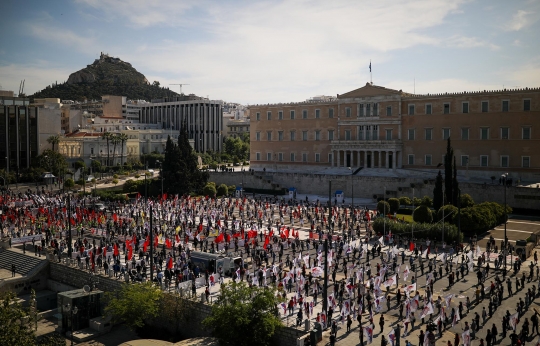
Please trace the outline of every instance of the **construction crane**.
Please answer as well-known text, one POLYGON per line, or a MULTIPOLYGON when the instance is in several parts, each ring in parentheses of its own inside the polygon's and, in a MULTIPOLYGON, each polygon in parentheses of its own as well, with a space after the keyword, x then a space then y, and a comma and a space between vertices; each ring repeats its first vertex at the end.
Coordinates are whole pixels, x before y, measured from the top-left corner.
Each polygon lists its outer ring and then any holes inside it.
POLYGON ((25 96, 24 93, 24 88, 25 80, 22 80, 20 84, 18 96, 20 97, 24 97, 25 96))
POLYGON ((169 84, 172 85, 179 85, 180 94, 182 94, 182 86, 187 85, 191 85, 189 84, 181 83, 183 84, 169 84))

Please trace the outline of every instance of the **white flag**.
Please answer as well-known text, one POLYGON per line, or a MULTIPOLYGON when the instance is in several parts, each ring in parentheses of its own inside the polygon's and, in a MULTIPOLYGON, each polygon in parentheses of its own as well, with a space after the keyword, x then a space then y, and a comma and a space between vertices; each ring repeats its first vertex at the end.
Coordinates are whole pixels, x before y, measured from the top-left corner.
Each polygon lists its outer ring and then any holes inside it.
POLYGON ((471 339, 470 336, 470 330, 466 330, 466 331, 462 333, 462 337, 463 343, 464 346, 470 346, 471 339))
POLYGON ((431 302, 427 304, 423 307, 422 313, 420 318, 423 318, 427 316, 428 315, 433 314, 433 307, 431 303, 431 302))
POLYGON ((520 314, 516 313, 510 316, 509 324, 515 332, 518 323, 519 321, 519 315, 520 314))
POLYGON ((379 241, 383 247, 384 245, 384 236, 381 236, 379 240, 379 241))

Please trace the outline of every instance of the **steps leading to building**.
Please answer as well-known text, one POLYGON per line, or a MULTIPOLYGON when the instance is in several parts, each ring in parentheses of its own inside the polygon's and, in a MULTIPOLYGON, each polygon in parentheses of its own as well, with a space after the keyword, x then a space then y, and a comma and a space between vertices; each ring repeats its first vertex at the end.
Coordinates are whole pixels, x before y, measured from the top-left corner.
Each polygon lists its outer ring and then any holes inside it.
POLYGON ((24 254, 14 251, 7 249, 0 249, 0 268, 5 269, 11 271, 12 267, 12 264, 15 264, 16 273, 24 276, 28 275, 31 271, 46 261, 45 256, 40 257, 36 257, 24 254))

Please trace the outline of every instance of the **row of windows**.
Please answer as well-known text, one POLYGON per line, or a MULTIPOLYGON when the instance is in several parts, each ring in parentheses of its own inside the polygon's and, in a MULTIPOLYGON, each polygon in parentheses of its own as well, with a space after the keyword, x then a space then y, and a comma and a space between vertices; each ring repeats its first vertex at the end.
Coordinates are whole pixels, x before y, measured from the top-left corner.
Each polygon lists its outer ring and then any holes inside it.
MULTIPOLYGON (((508 155, 500 155, 499 160, 499 167, 504 168, 508 168, 510 159, 508 155)), ((489 167, 489 155, 480 155, 479 159, 480 167, 489 167)), ((521 156, 521 168, 530 168, 531 162, 530 156, 521 156)), ((431 166, 435 164, 432 158, 432 155, 429 154, 424 156, 424 165, 431 166)), ((469 163, 469 155, 461 155, 461 159, 460 162, 462 167, 468 167, 469 163)), ((407 159, 408 165, 415 165, 415 154, 409 154, 407 159)), ((441 159, 444 163, 444 154, 441 159)))
MULTIPOLYGON (((301 153, 299 156, 295 153, 289 153, 289 162, 314 162, 318 163, 322 162, 320 153, 314 153, 314 161, 310 161, 310 157, 311 157, 309 153, 301 153)), ((280 152, 281 153, 277 153, 273 154, 270 152, 266 152, 266 161, 283 162, 285 161, 284 154, 280 152)), ((262 161, 262 156, 260 152, 256 152, 256 161, 262 161)), ((331 152, 328 156, 328 163, 332 162, 332 155, 331 152)))
MULTIPOLYGON (((289 133, 289 141, 293 141, 297 140, 296 131, 292 129, 289 133)), ((304 141, 308 141, 308 131, 304 130, 305 131, 300 131, 301 136, 300 140, 304 141)), ((327 130, 327 140, 334 140, 334 130, 327 130)), ((284 131, 277 131, 277 141, 284 141, 284 131)), ((322 140, 321 135, 321 130, 315 130, 314 132, 316 141, 322 140)), ((266 140, 271 141, 273 140, 272 136, 274 131, 266 131, 266 140)), ((256 141, 261 141, 261 133, 256 131, 256 141)))
MULTIPOLYGON (((500 111, 505 112, 510 111, 510 100, 501 100, 501 106, 500 111)), ((461 113, 470 113, 469 101, 463 101, 461 104, 461 113)), ((522 111, 531 111, 531 99, 524 99, 523 104, 522 111)), ((487 113, 489 110, 489 101, 481 101, 480 108, 482 113, 487 113)), ((413 104, 408 104, 408 115, 415 115, 416 106, 413 104)), ((443 114, 450 114, 450 108, 451 104, 449 103, 443 103, 443 114)), ((432 114, 432 109, 433 109, 431 104, 425 104, 424 106, 425 114, 432 114)))
MULTIPOLYGON (((479 135, 478 139, 483 140, 490 140, 490 127, 481 127, 479 130, 479 135)), ((510 127, 502 127, 498 130, 500 131, 500 135, 498 139, 504 139, 502 140, 510 139, 510 127)), ((526 140, 531 140, 531 127, 521 127, 521 139, 526 140)), ((461 129, 461 140, 470 140, 470 128, 465 127, 461 129)), ((433 140, 433 128, 425 128, 424 131, 424 140, 433 140)), ((407 129, 407 140, 416 140, 416 129, 407 129)), ((451 136, 451 129, 447 128, 442 128, 442 138, 446 140, 451 136)), ((392 137, 392 130, 386 130, 387 140, 392 137)))
MULTIPOLYGON (((294 120, 296 119, 296 111, 294 110, 290 110, 289 113, 289 119, 294 120)), ((327 111, 328 118, 334 118, 334 109, 330 107, 327 111)), ((301 118, 304 119, 308 119, 308 110, 302 110, 301 114, 301 118)), ((315 113, 315 119, 317 119, 321 118, 321 110, 316 108, 315 113)), ((284 112, 282 111, 278 111, 278 120, 283 120, 284 118, 284 112)), ((272 120, 272 112, 267 110, 267 114, 266 119, 268 120, 272 120)), ((260 112, 256 112, 256 120, 260 122, 260 112)))

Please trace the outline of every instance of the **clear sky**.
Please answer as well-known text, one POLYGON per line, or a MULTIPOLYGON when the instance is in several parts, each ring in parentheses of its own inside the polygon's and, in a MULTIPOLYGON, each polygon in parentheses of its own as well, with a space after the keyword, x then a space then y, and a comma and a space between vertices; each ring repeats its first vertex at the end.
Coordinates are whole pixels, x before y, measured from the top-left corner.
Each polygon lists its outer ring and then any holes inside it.
POLYGON ((18 92, 20 80, 26 79, 25 93, 30 94, 56 82, 65 82, 70 74, 92 63, 103 52, 129 62, 152 82, 156 80, 164 86, 174 83, 188 83, 183 92, 244 104, 301 101, 316 95, 337 95, 360 87, 370 80, 369 64, 371 59, 374 84, 415 93, 450 92, 540 86, 540 0, 375 0, 331 1, 151 0, 1 0, 0 5, 0 84, 2 89, 18 92))

